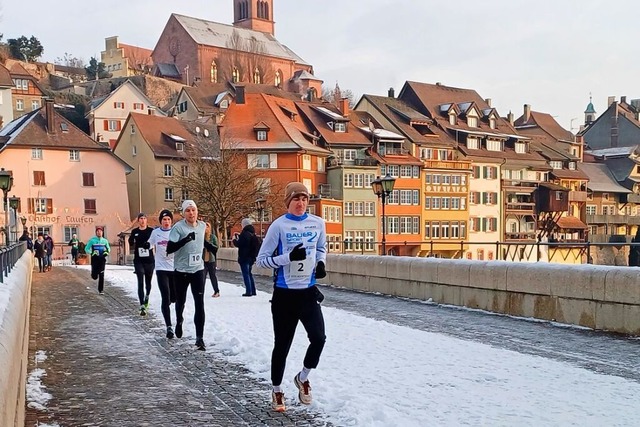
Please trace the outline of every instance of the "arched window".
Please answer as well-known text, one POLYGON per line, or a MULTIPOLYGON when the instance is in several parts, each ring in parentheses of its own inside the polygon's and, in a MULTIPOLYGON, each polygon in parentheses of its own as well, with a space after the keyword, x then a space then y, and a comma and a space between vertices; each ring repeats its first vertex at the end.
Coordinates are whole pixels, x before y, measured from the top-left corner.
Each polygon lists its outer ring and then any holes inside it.
POLYGON ((262 84, 260 71, 257 67, 254 69, 253 76, 253 83, 256 84, 262 84))
POLYGON ((212 61, 210 72, 210 81, 213 83, 217 83, 218 79, 218 75, 217 66, 215 62, 216 61, 212 61))
POLYGON ((280 88, 282 83, 282 74, 280 70, 277 70, 275 74, 274 81, 275 86, 280 88))
POLYGON ((269 4, 268 2, 264 2, 264 19, 268 20, 270 19, 269 16, 270 15, 269 8, 269 4))
POLYGON ((234 66, 232 72, 232 82, 234 83, 238 83, 240 80, 240 74, 238 68, 234 66))
POLYGON ((257 14, 258 18, 263 18, 263 2, 259 0, 256 2, 257 14))

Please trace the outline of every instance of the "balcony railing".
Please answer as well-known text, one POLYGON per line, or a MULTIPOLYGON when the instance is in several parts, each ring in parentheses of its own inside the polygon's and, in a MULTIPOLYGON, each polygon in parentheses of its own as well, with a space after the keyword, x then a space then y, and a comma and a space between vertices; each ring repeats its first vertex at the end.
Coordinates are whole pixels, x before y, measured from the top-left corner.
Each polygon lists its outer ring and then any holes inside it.
POLYGON ((502 182, 503 187, 512 187, 519 188, 526 187, 533 188, 538 187, 539 182, 535 181, 516 180, 512 179, 503 179, 502 182))
POLYGON ((537 237, 537 236, 536 232, 531 232, 509 233, 505 233, 505 238, 507 241, 512 240, 531 240, 535 241, 537 237))
POLYGON ((593 225, 600 224, 608 224, 631 225, 640 225, 640 216, 620 215, 586 215, 587 224, 593 225))
POLYGON ((506 212, 510 213, 517 212, 522 213, 533 214, 535 210, 535 203, 529 202, 505 202, 505 208, 506 212))
POLYGON ((471 162, 455 161, 451 160, 424 160, 424 164, 425 168, 442 169, 468 170, 472 170, 471 162))

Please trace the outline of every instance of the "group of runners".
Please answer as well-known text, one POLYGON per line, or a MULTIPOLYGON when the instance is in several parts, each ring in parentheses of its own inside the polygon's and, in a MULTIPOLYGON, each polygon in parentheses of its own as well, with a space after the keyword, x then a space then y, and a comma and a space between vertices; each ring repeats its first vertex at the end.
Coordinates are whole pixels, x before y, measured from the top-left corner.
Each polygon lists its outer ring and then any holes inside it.
MULTIPOLYGON (((286 185, 284 201, 288 212, 272 222, 262 242, 256 261, 258 266, 274 270, 274 290, 270 301, 274 332, 274 344, 271 361, 271 403, 273 411, 282 412, 286 410, 285 397, 282 384, 287 358, 298 322, 305 328, 309 341, 301 370, 295 376, 293 381, 298 390, 299 402, 309 405, 312 401, 311 387, 308 378, 311 370, 317 367, 326 340, 324 320, 320 304, 324 297, 316 285, 316 280, 326 276, 326 234, 324 220, 307 212, 309 197, 308 189, 302 183, 293 182, 286 185)), ((148 228, 146 215, 138 214, 138 227, 132 230, 129 242, 134 251, 134 269, 138 282, 138 293, 141 315, 147 314, 152 275, 155 270, 162 301, 162 313, 165 321, 167 338, 183 337, 183 313, 188 289, 190 286, 195 306, 196 348, 205 350, 204 335, 205 314, 204 301, 206 273, 204 259, 207 252, 215 258, 218 248, 205 235, 208 224, 198 219, 198 207, 192 199, 182 202, 182 219, 174 224, 171 211, 163 210, 159 216, 160 226, 154 229, 148 228), (174 332, 171 322, 170 305, 175 301, 176 321, 174 332)), ((96 229, 96 236, 86 244, 86 252, 92 255, 92 278, 99 280, 98 291, 102 295, 104 283, 104 263, 110 249, 101 229, 96 229)), ((219 296, 216 279, 213 296, 219 296)))

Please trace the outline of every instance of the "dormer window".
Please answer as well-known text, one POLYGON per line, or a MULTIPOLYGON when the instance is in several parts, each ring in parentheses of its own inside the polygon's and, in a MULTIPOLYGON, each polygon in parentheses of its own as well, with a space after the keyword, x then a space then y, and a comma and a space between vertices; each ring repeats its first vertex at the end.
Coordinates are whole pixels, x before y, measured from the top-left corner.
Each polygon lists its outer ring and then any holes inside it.
POLYGON ((456 115, 454 111, 453 111, 449 113, 449 124, 452 125, 456 125, 457 120, 456 119, 456 115))
POLYGON ((467 119, 467 126, 470 127, 478 127, 478 118, 475 116, 468 116, 467 119))
POLYGON ((334 125, 334 132, 339 132, 343 133, 346 132, 346 123, 340 122, 336 122, 334 125))
POLYGON ((229 104, 229 101, 225 99, 220 102, 220 109, 227 109, 229 104))
POLYGON ((494 117, 490 117, 492 118, 489 118, 489 125, 491 129, 496 129, 496 119, 494 117))
POLYGON ((256 134, 256 140, 259 141, 267 141, 268 139, 268 131, 270 130, 269 126, 265 123, 264 122, 260 122, 254 126, 254 131, 256 134))
POLYGON ((526 147, 526 143, 522 142, 516 142, 515 145, 515 152, 521 154, 525 154, 527 151, 526 147))
POLYGON ((478 138, 469 136, 467 138, 467 148, 470 149, 479 149, 479 142, 478 138))
POLYGON ((487 143, 487 150, 490 151, 502 151, 502 142, 498 140, 487 140, 486 145, 487 143))
POLYGON ((177 142, 176 145, 176 151, 181 152, 185 151, 184 150, 184 144, 180 142, 177 142))
POLYGON ((549 164, 553 169, 562 169, 562 162, 560 161, 550 161, 549 164))
POLYGON ((568 166, 569 170, 576 170, 576 162, 569 162, 568 166))

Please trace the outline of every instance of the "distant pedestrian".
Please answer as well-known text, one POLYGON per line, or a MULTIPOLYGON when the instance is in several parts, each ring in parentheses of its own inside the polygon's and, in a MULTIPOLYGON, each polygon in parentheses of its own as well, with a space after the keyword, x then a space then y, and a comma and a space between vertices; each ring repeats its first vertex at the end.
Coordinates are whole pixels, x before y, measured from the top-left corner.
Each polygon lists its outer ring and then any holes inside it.
POLYGON ((43 233, 39 233, 35 242, 34 243, 34 254, 38 261, 39 272, 47 272, 46 265, 46 251, 43 233))
POLYGON ((216 233, 212 231, 211 223, 206 221, 205 240, 209 242, 215 249, 215 251, 210 251, 205 248, 204 253, 205 276, 205 280, 208 273, 214 292, 212 297, 216 298, 220 296, 219 286, 216 272, 217 264, 216 259, 218 247, 218 242, 216 233))
POLYGON ((23 233, 19 239, 19 241, 25 241, 27 245, 27 249, 31 251, 33 251, 33 241, 30 236, 29 232, 25 229, 23 232, 23 233))
POLYGON ((175 253, 174 258, 176 298, 176 321, 175 336, 181 339, 183 332, 183 313, 186 300, 187 289, 191 286, 191 292, 194 300, 195 310, 194 321, 196 332, 196 346, 200 351, 206 349, 203 337, 205 318, 204 298, 205 282, 203 255, 203 249, 214 250, 210 243, 204 240, 206 226, 204 222, 198 220, 198 211, 194 200, 185 200, 182 204, 182 211, 183 219, 179 221, 172 227, 167 246, 167 254, 175 253))
POLYGON ((51 237, 48 233, 49 232, 45 232, 44 235, 45 246, 46 254, 46 271, 50 271, 52 267, 52 257, 54 249, 54 243, 51 237))
POLYGON ((311 389, 308 377, 311 370, 317 367, 325 342, 325 326, 320 303, 324 297, 316 285, 316 278, 325 278, 326 244, 326 233, 324 219, 306 212, 309 201, 309 192, 301 182, 291 182, 285 188, 285 202, 288 212, 274 221, 267 232, 257 258, 258 267, 275 269, 274 280, 274 289, 271 301, 271 309, 274 331, 274 346, 271 359, 272 409, 278 412, 286 411, 284 394, 281 384, 285 369, 286 361, 298 322, 302 323, 306 331, 309 342, 301 371, 294 377, 294 383, 299 391, 298 397, 301 403, 310 404, 312 400, 311 389))
POLYGON ((75 232, 72 236, 72 237, 68 243, 68 246, 71 246, 71 251, 72 259, 74 264, 77 264, 77 260, 79 249, 79 241, 75 232))
POLYGON ((242 229, 241 233, 235 235, 232 242, 238 249, 237 261, 242 272, 243 280, 246 290, 242 296, 246 297, 255 296, 256 292, 255 282, 252 272, 252 267, 256 260, 257 253, 260 245, 259 240, 255 233, 255 229, 250 218, 245 218, 241 221, 242 229))
POLYGON ((153 230, 148 225, 148 219, 144 213, 139 213, 137 217, 138 227, 132 230, 128 240, 129 245, 134 251, 134 271, 137 277, 138 295, 140 306, 140 315, 144 317, 147 313, 152 283, 152 278, 155 264, 154 255, 149 239, 153 230))
POLYGON ((104 292, 104 272, 107 258, 110 252, 110 245, 107 239, 103 237, 104 231, 104 227, 98 226, 95 232, 97 234, 88 241, 85 247, 85 252, 91 256, 91 276, 93 280, 98 279, 98 291, 101 296, 104 292))
POLYGON ((174 254, 167 254, 167 246, 171 229, 173 218, 171 211, 167 210, 162 210, 159 215, 160 226, 152 231, 149 242, 155 250, 155 269, 158 286, 161 296, 161 309, 166 328, 166 337, 171 340, 174 336, 171 319, 170 304, 175 301, 174 272, 174 254))

